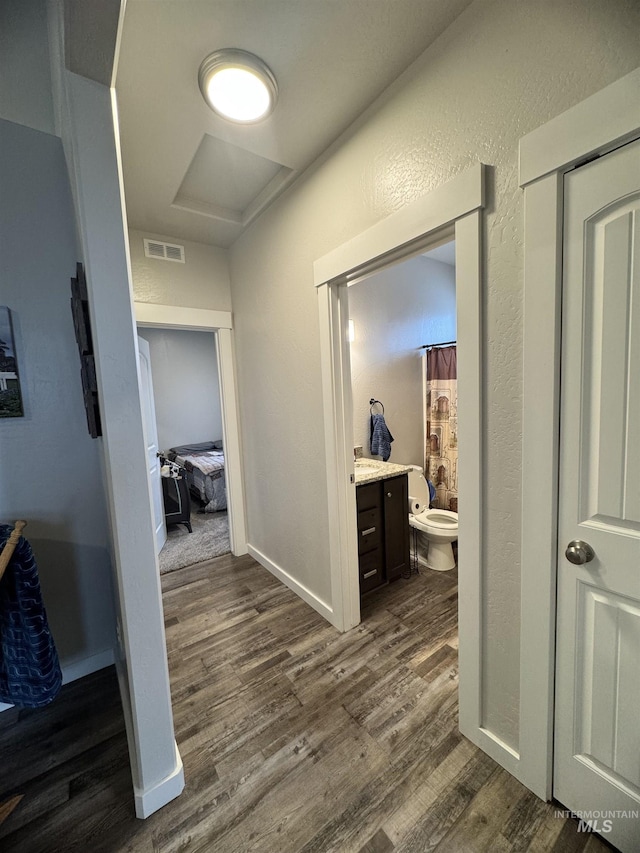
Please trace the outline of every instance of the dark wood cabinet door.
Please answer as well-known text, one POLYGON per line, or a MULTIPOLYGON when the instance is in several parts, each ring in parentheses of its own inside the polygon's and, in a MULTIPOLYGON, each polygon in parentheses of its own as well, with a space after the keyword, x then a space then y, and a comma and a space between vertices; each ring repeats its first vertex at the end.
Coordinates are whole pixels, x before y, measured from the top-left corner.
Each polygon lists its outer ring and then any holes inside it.
POLYGON ((386 576, 388 581, 396 580, 405 572, 409 570, 409 532, 408 509, 408 479, 406 474, 381 481, 384 523, 385 554, 386 576))

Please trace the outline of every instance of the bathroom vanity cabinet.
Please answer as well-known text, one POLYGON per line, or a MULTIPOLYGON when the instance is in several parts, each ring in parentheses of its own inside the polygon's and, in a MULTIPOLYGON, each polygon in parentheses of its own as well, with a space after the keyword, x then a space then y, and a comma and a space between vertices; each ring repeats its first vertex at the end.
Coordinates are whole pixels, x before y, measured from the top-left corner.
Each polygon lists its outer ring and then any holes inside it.
POLYGON ((396 579, 409 570, 408 478, 406 474, 357 485, 356 492, 360 590, 361 595, 396 579))

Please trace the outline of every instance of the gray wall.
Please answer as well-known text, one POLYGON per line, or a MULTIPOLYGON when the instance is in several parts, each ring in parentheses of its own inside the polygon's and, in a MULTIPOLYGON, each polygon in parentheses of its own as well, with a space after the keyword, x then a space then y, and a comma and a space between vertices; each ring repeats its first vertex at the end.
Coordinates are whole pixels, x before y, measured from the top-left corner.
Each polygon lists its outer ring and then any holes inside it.
POLYGON ((149 342, 159 448, 165 450, 176 445, 222 439, 222 420, 214 332, 143 328, 138 330, 138 335, 149 342))
POLYGON ((313 284, 313 262, 408 203, 450 180, 479 160, 492 166, 488 187, 488 207, 484 218, 483 347, 484 353, 482 446, 486 476, 484 499, 482 716, 484 726, 515 749, 519 739, 521 489, 523 237, 522 193, 518 186, 518 140, 529 132, 640 65, 640 4, 635 0, 555 0, 476 0, 315 167, 251 226, 230 249, 240 405, 243 421, 244 470, 249 542, 321 599, 331 602, 320 348, 317 297, 313 284))
POLYGON ((51 133, 54 131, 54 115, 51 93, 46 3, 41 0, 3 0, 0 4, 0 117, 36 129, 51 133))
POLYGON ((26 417, 0 420, 0 519, 6 524, 23 517, 29 523, 24 533, 34 548, 50 623, 64 670, 114 646, 114 625, 106 508, 100 468, 99 440, 92 440, 88 433, 82 395, 79 360, 70 309, 70 279, 78 259, 71 199, 60 138, 0 119, 0 303, 9 306, 13 313, 19 367, 26 417))
POLYGON ((425 343, 454 340, 456 336, 456 312, 455 271, 452 266, 420 256, 388 269, 350 287, 348 291, 349 315, 355 324, 355 339, 350 346, 353 405, 354 445, 363 445, 364 456, 370 456, 369 436, 370 402, 372 397, 381 401, 385 408, 385 418, 394 439, 390 461, 402 464, 424 465, 424 413, 422 355, 424 351, 420 347, 425 343))
POLYGON ((231 311, 231 297, 227 250, 165 235, 161 235, 129 229, 128 235, 129 239, 134 300, 139 302, 224 311, 231 311), (144 238, 185 246, 185 264, 146 257, 144 253, 144 238))

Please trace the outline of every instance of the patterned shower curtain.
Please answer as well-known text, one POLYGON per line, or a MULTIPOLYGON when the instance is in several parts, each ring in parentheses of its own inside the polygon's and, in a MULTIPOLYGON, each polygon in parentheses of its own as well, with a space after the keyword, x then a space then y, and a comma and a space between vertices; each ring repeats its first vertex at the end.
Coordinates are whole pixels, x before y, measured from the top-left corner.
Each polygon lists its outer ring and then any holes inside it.
POLYGON ((431 506, 458 512, 458 450, 457 427, 457 351, 455 345, 439 348, 435 347, 426 351, 424 358, 426 401, 426 426, 425 469, 428 479, 435 485, 436 497, 431 506))

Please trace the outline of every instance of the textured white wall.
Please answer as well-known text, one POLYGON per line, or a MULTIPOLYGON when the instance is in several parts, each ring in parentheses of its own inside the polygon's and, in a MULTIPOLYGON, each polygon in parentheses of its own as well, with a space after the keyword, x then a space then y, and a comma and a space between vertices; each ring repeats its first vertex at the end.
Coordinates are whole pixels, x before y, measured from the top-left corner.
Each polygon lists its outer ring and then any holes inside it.
POLYGON ((129 229, 129 239, 134 299, 140 302, 224 311, 231 311, 231 298, 227 250, 193 242, 186 241, 165 235, 152 234, 129 229), (185 246, 185 264, 145 257, 143 238, 153 239, 185 246))
POLYGON ((422 358, 421 346, 426 343, 455 340, 456 334, 455 270, 452 266, 420 256, 385 270, 348 288, 349 315, 355 324, 355 339, 350 346, 354 425, 354 445, 363 445, 364 456, 370 456, 369 440, 370 398, 380 399, 385 406, 385 418, 394 439, 390 461, 424 466, 424 444, 422 358))
POLYGON ((214 332, 143 328, 138 330, 138 334, 149 342, 159 446, 162 450, 181 444, 222 439, 222 422, 214 332))
POLYGON ((70 276, 74 274, 78 254, 67 173, 60 138, 0 119, 0 184, 3 193, 0 208, 0 302, 12 308, 17 341, 18 363, 25 406, 25 418, 0 419, 0 519, 7 524, 20 517, 29 521, 25 533, 36 555, 47 613, 64 668, 115 646, 115 623, 108 539, 108 521, 100 464, 100 440, 92 440, 88 432, 82 394, 79 357, 70 309, 70 276))
POLYGON ((230 250, 243 438, 249 541, 312 591, 330 600, 321 377, 317 301, 313 286, 313 261, 479 160, 492 165, 485 222, 484 375, 483 445, 486 471, 483 671, 484 725, 510 745, 518 744, 519 670, 522 323, 522 195, 517 181, 518 138, 640 65, 640 5, 634 0, 518 0, 476 0, 322 161, 249 229, 230 250))

